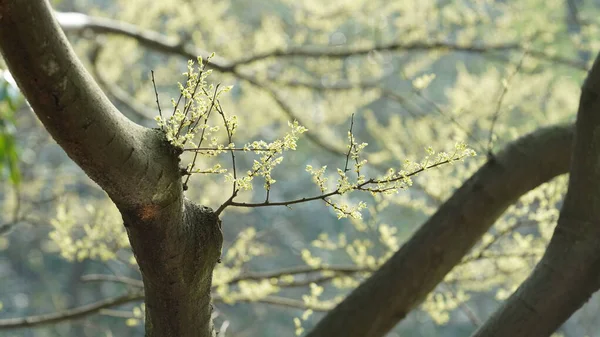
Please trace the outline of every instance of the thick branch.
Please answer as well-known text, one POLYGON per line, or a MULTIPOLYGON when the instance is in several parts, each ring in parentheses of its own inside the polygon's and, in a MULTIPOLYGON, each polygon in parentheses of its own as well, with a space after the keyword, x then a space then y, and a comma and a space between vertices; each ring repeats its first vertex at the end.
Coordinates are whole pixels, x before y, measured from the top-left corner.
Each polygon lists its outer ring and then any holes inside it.
POLYGON ((86 305, 66 310, 53 313, 20 318, 0 319, 0 329, 7 329, 30 328, 73 320, 80 319, 99 312, 103 309, 114 307, 136 301, 140 301, 144 299, 144 295, 141 293, 133 293, 102 300, 86 305))
POLYGON ((357 288, 339 305, 327 314, 307 336, 312 337, 322 337, 335 335, 351 337, 367 336, 372 337, 384 336, 417 305, 423 301, 426 296, 463 257, 504 211, 522 195, 528 191, 560 174, 567 172, 573 134, 572 126, 558 126, 539 130, 518 140, 511 144, 481 168, 455 192, 397 253, 366 281, 357 288))
POLYGON ((548 336, 553 332, 590 298, 600 287, 600 227, 598 223, 600 216, 600 194, 598 188, 600 184, 600 117, 598 110, 600 106, 600 56, 599 54, 583 86, 577 118, 575 137, 568 190, 554 234, 543 257, 530 276, 504 304, 473 336, 480 337, 505 336, 525 337, 536 336, 548 336))
POLYGON ((78 60, 54 17, 47 1, 0 0, 0 50, 13 76, 38 117, 52 136, 72 159, 94 180, 106 191, 117 204, 134 205, 150 203, 162 204, 171 203, 176 197, 168 187, 176 183, 177 161, 163 144, 163 136, 158 132, 140 127, 127 119, 113 106, 78 60), (175 173, 167 174, 163 169, 170 166, 175 173))
POLYGON ((214 336, 211 315, 210 294, 213 269, 221 254, 222 236, 219 219, 213 211, 184 200, 177 152, 167 141, 163 131, 144 128, 129 121, 114 108, 78 60, 54 17, 47 1, 0 0, 0 50, 18 84, 39 118, 53 137, 74 161, 107 192, 120 210, 144 283, 144 298, 146 306, 146 336, 177 337, 193 336, 197 337, 214 336))

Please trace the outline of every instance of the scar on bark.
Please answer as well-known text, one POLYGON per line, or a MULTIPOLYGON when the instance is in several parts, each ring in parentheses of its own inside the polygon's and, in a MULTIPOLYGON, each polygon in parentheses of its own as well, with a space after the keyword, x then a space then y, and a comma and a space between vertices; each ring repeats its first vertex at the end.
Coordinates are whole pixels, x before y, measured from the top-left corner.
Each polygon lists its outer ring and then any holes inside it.
POLYGON ((146 221, 156 217, 159 215, 160 208, 159 205, 153 204, 148 204, 141 207, 140 207, 138 211, 138 215, 141 220, 146 221))

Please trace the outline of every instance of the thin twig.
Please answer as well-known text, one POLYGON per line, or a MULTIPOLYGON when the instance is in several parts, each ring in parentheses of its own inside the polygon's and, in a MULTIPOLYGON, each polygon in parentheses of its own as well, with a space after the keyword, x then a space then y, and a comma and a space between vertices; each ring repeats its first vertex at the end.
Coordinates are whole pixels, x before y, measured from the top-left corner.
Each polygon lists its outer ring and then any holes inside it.
MULTIPOLYGON (((474 327, 477 328, 482 324, 481 320, 468 304, 464 302, 459 303, 459 308, 465 315, 469 320, 474 327)), ((456 297, 455 292, 456 294, 456 292, 451 285, 447 283, 443 283, 442 286, 445 287, 456 297)))
MULTIPOLYGON (((433 42, 397 42, 381 45, 375 45, 363 47, 350 47, 342 48, 336 47, 306 46, 292 47, 285 49, 277 49, 253 55, 230 63, 233 68, 270 58, 282 58, 301 57, 320 58, 324 57, 329 58, 344 58, 355 56, 367 55, 374 51, 447 51, 473 53, 479 54, 508 51, 517 51, 525 49, 520 42, 509 43, 505 43, 490 45, 466 45, 443 41, 435 41, 433 42)), ((579 61, 546 54, 543 52, 535 52, 535 57, 541 59, 570 66, 582 70, 586 70, 588 66, 579 61)))
MULTIPOLYGON (((230 200, 223 204, 220 208, 224 208, 223 205, 227 206, 244 207, 252 208, 253 207, 280 206, 287 206, 295 204, 318 200, 328 201, 326 199, 332 196, 341 195, 339 188, 334 191, 324 194, 316 196, 303 198, 292 200, 276 202, 251 203, 237 202, 230 200)), ((393 179, 385 180, 376 179, 372 178, 356 186, 353 190, 368 192, 377 191, 368 187, 367 185, 393 182, 417 175, 425 170, 433 168, 449 163, 451 160, 446 160, 421 168, 405 175, 401 175, 393 179)), ((462 159, 459 158, 455 160, 462 159)))
POLYGON ((81 280, 85 282, 110 282, 119 283, 139 288, 143 288, 143 283, 141 280, 133 279, 128 277, 120 276, 105 274, 90 274, 82 276, 81 280))
POLYGON ((473 135, 472 131, 468 130, 459 123, 451 114, 447 113, 434 101, 429 98, 419 90, 418 90, 411 85, 412 91, 413 93, 425 101, 433 107, 435 111, 441 115, 446 118, 457 127, 469 138, 477 145, 479 146, 478 150, 486 149, 477 138, 473 135))
POLYGON ((328 272, 343 273, 371 272, 375 270, 365 267, 353 265, 343 266, 326 266, 314 267, 302 265, 303 266, 299 266, 286 268, 274 271, 262 272, 248 272, 231 279, 228 283, 236 283, 243 280, 259 280, 275 278, 279 278, 286 275, 292 275, 316 273, 328 272))
POLYGON ((350 144, 348 146, 348 150, 346 154, 346 159, 344 167, 344 172, 348 172, 348 166, 351 152, 354 145, 353 131, 354 119, 354 112, 351 116, 351 121, 349 131, 349 140, 350 144))
MULTIPOLYGON (((235 61, 230 61, 220 57, 212 58, 210 67, 222 73, 229 73, 270 94, 285 113, 300 121, 291 109, 276 91, 260 81, 250 71, 241 71, 240 67, 266 58, 303 56, 308 57, 346 57, 358 55, 365 55, 374 50, 405 51, 437 51, 441 50, 485 54, 493 54, 513 50, 523 50, 522 44, 517 42, 492 45, 481 45, 475 46, 455 44, 443 41, 436 42, 397 42, 385 45, 355 48, 323 47, 295 47, 283 50, 275 50, 254 55, 235 61)), ((205 59, 211 54, 192 45, 182 44, 180 38, 170 37, 151 30, 146 30, 127 23, 109 19, 93 17, 78 13, 63 13, 57 12, 57 19, 65 31, 77 31, 89 30, 102 34, 111 34, 124 36, 134 39, 145 47, 159 52, 176 55, 189 59, 195 59, 199 54, 205 59)), ((529 55, 535 58, 585 71, 589 68, 588 62, 553 55, 549 55, 543 52, 530 50, 529 55)), ((331 153, 338 155, 343 154, 343 152, 323 141, 311 132, 307 132, 306 137, 311 141, 331 153)))
MULTIPOLYGON (((188 186, 187 184, 191 176, 191 172, 195 165, 199 152, 194 152, 194 156, 189 169, 184 184, 183 182, 183 187, 184 191, 187 190, 188 186)), ((215 89, 214 95, 211 101, 211 105, 208 111, 204 116, 205 117, 204 121, 204 125, 206 126, 211 113, 215 105, 215 99, 218 91, 219 83, 215 89)), ((204 135, 207 127, 203 127, 201 132, 198 147, 201 147, 201 145, 204 140, 204 135)), ((191 127, 192 132, 198 127, 199 122, 191 127)), ((198 119, 198 121, 203 117, 201 115, 198 119)), ((206 96, 210 98, 209 94, 206 96)), ((206 66, 208 62, 204 65, 206 66)))
MULTIPOLYGON (((234 150, 230 148, 231 159, 232 163, 233 178, 232 191, 232 197, 236 197, 234 196, 237 195, 237 170, 234 150)), ((226 129, 229 144, 233 144, 233 132, 230 128, 229 124, 226 119, 224 111, 220 107, 220 103, 218 102, 216 110, 221 116, 226 129)))
POLYGON ((157 107, 159 112, 159 115, 162 121, 163 117, 162 112, 159 100, 159 95, 158 93, 153 70, 151 70, 151 77, 155 94, 157 107))
MULTIPOLYGON (((252 55, 233 61, 218 57, 212 59, 211 68, 224 73, 235 73, 239 67, 268 58, 308 57, 315 58, 323 57, 336 58, 344 58, 352 56, 368 55, 370 51, 396 51, 400 52, 415 51, 450 51, 483 54, 523 50, 523 45, 519 42, 513 42, 488 45, 470 45, 458 44, 446 41, 434 41, 432 42, 395 42, 387 44, 361 47, 352 47, 342 48, 338 47, 304 46, 292 47, 285 49, 277 49, 252 55)), ((152 30, 147 30, 128 23, 109 19, 90 16, 79 13, 56 12, 57 19, 65 31, 77 31, 89 30, 97 33, 119 35, 134 39, 142 45, 150 49, 160 52, 179 55, 189 59, 194 59, 199 55, 206 59, 211 53, 191 45, 182 44, 180 38, 170 37, 152 30)), ((531 56, 551 62, 564 65, 585 71, 589 68, 586 62, 547 54, 541 51, 530 51, 531 56)))
POLYGON ((200 147, 196 148, 186 148, 182 150, 191 152, 196 151, 202 152, 205 151, 222 151, 220 150, 227 151, 234 151, 255 152, 272 152, 276 150, 272 149, 265 149, 249 147, 247 148, 219 148, 204 147, 200 147))
POLYGON ((89 60, 92 66, 92 72, 95 78, 106 93, 120 104, 125 106, 130 111, 134 113, 138 117, 143 120, 154 121, 154 114, 153 109, 137 102, 135 98, 123 89, 116 83, 110 83, 103 77, 102 73, 98 68, 98 62, 103 46, 102 42, 96 41, 95 42, 92 49, 89 54, 89 60))
POLYGON ((519 61, 515 70, 508 78, 504 80, 502 84, 503 88, 496 105, 495 113, 493 115, 489 135, 487 150, 488 155, 491 156, 493 155, 492 151, 494 131, 494 128, 500 114, 501 107, 505 96, 507 94, 509 85, 511 81, 518 73, 520 69, 527 54, 525 51, 519 61))
MULTIPOLYGON (((322 312, 326 312, 332 309, 334 305, 329 305, 325 304, 315 305, 307 304, 303 301, 283 297, 275 296, 268 296, 260 298, 241 298, 235 299, 236 303, 244 302, 253 303, 261 303, 280 306, 298 309, 310 309, 314 311, 322 312)), ((218 295, 213 295, 213 301, 218 302, 222 302, 226 303, 222 297, 218 295)))

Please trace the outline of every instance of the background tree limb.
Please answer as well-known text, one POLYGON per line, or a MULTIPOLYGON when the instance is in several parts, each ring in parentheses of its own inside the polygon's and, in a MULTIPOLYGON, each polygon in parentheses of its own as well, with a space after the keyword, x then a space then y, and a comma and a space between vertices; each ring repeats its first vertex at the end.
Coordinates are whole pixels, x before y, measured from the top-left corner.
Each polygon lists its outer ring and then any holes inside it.
POLYGON ((523 337, 548 336, 553 332, 590 298, 600 287, 600 228, 600 194, 598 188, 600 184, 600 115, 598 111, 600 104, 600 54, 596 60, 583 85, 577 117, 573 154, 570 171, 569 186, 555 231, 544 255, 530 276, 501 307, 473 336, 478 337, 507 336, 523 337))
POLYGON ((490 160, 459 188, 420 228, 385 264, 335 308, 327 314, 307 336, 318 337, 337 335, 352 337, 368 336, 373 337, 384 336, 434 289, 492 225, 504 211, 522 195, 539 185, 559 175, 567 172, 573 134, 573 126, 557 126, 539 130, 512 143, 490 160))

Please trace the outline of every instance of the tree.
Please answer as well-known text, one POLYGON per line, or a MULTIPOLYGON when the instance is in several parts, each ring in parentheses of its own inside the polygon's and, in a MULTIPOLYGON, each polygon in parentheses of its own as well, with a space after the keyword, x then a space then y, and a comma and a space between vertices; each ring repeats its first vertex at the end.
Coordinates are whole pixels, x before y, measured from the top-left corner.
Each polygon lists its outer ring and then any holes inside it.
MULTIPOLYGON (((52 136, 78 165, 105 190, 120 212, 142 275, 146 310, 146 335, 151 336, 213 336, 210 299, 212 271, 220 256, 222 239, 219 215, 184 198, 177 149, 169 145, 162 130, 141 127, 124 117, 109 101, 81 65, 58 27, 48 3, 21 3, 5 0, 0 3, 0 49, 9 68, 34 111, 52 136)), ((500 215, 524 193, 560 174, 567 172, 573 134, 573 127, 561 126, 539 130, 515 142, 498 154, 490 153, 488 162, 456 191, 418 231, 366 281, 322 319, 309 336, 339 334, 351 336, 382 336, 420 302, 468 252, 500 215)), ((509 335, 549 335, 598 288, 594 270, 597 258, 593 222, 595 169, 593 161, 596 146, 593 131, 597 122, 593 115, 598 68, 593 66, 583 90, 576 128, 569 189, 556 231, 546 253, 532 275, 495 315, 478 330, 477 336, 509 335), (558 272, 567 269, 571 272, 566 276, 558 272)), ((315 50, 295 49, 254 56, 233 64, 217 58, 211 63, 216 70, 229 71, 250 82, 260 83, 252 74, 238 70, 239 64, 270 56, 315 55, 338 57, 371 52, 374 47, 361 50, 315 50)), ((134 36, 142 43, 166 50, 191 54, 182 45, 140 31, 119 29, 110 26, 110 22, 80 20, 64 29, 86 28, 134 36)), ((139 292, 67 313, 73 317, 104 307, 142 298, 139 292)), ((62 319, 53 315, 26 320, 0 321, 3 326, 33 325, 62 319)), ((435 48, 436 44, 426 46, 389 44, 378 49, 435 48)), ((556 62, 572 63, 543 53, 526 51, 535 57, 551 59, 556 62)), ((288 110, 285 99, 266 87, 282 109, 288 110)), ((519 49, 519 45, 498 45, 491 49, 519 49)), ((456 49, 475 49, 458 45, 456 49)), ((447 44, 436 47, 453 48, 447 44)))

